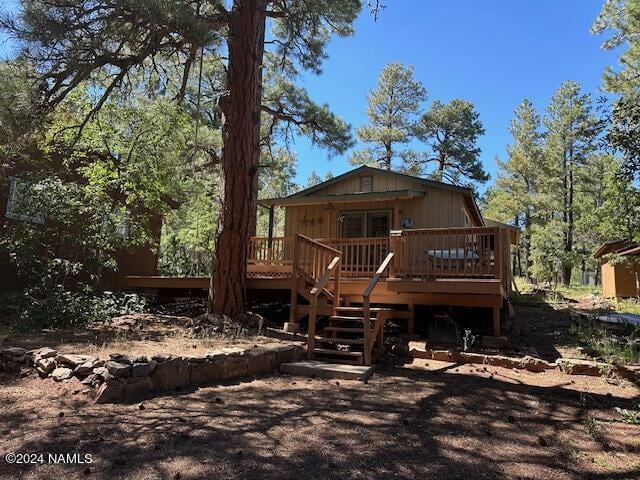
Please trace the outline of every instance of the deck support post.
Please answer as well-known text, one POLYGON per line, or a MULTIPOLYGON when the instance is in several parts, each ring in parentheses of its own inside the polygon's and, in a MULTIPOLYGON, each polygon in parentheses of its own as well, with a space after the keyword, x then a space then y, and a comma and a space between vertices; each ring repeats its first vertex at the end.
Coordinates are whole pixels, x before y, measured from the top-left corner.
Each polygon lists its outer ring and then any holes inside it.
POLYGON ((497 337, 501 335, 501 322, 500 307, 497 306, 492 308, 493 314, 493 336, 497 337))
POLYGON ((407 330, 408 335, 412 335, 414 334, 415 312, 415 301, 412 297, 409 301, 408 308, 408 332, 407 330))

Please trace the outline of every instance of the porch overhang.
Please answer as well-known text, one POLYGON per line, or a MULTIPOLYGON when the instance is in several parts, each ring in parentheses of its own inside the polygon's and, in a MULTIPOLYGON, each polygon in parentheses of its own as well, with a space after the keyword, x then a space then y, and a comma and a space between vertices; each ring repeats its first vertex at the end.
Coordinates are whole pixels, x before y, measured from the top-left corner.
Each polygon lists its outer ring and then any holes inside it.
POLYGON ((333 195, 323 195, 304 197, 294 197, 263 199, 258 201, 258 204, 265 207, 278 206, 313 205, 323 204, 350 203, 366 201, 371 202, 379 201, 402 200, 409 200, 417 198, 421 198, 425 196, 425 191, 409 190, 399 190, 395 191, 373 192, 333 195))

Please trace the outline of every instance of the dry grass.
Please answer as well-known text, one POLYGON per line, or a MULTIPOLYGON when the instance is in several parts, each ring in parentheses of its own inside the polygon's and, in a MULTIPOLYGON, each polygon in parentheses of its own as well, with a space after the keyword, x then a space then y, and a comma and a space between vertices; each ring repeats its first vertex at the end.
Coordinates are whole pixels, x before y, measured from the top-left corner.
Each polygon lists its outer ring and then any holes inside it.
POLYGON ((64 331, 56 330, 46 330, 35 333, 14 335, 5 333, 1 344, 31 348, 49 346, 62 352, 85 354, 106 358, 109 353, 125 353, 131 355, 142 355, 151 356, 161 353, 188 356, 204 356, 208 351, 229 347, 241 347, 245 348, 257 345, 279 343, 271 338, 258 336, 246 337, 234 337, 218 335, 193 334, 183 326, 188 319, 184 317, 177 317, 147 314, 136 314, 125 317, 119 322, 96 326, 91 328, 64 331))

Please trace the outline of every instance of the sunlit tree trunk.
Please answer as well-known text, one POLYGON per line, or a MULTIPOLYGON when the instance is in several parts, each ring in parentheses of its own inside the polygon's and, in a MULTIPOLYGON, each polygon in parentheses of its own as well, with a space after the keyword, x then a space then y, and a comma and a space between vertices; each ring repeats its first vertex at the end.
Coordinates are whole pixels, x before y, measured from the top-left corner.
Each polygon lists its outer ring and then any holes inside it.
POLYGON ((220 100, 223 116, 222 132, 223 136, 221 203, 213 265, 210 293, 209 311, 235 317, 246 310, 246 263, 250 236, 254 227, 254 219, 257 197, 257 179, 260 151, 261 71, 264 46, 265 16, 263 0, 235 0, 229 16, 228 52, 229 56, 227 73, 228 95, 220 100))

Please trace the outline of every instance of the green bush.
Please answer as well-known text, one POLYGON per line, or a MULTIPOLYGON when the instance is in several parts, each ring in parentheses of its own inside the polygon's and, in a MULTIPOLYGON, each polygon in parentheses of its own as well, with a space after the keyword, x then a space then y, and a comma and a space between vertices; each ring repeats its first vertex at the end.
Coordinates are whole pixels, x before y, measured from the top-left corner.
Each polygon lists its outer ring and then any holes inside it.
POLYGON ((144 310, 146 304, 144 299, 136 294, 116 293, 107 291, 97 292, 86 286, 77 290, 71 291, 59 286, 54 289, 44 298, 28 290, 22 294, 12 294, 4 298, 1 304, 10 305, 18 320, 16 327, 21 330, 26 330, 48 328, 67 328, 83 326, 98 322, 105 321, 116 316, 140 312, 144 310))

